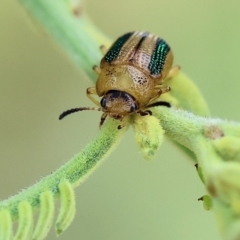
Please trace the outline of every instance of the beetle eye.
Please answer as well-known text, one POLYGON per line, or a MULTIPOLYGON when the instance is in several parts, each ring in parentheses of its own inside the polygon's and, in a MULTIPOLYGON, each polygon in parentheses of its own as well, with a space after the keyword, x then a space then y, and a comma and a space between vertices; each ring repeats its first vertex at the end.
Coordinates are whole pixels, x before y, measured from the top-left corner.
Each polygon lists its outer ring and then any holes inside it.
POLYGON ((133 104, 131 104, 130 112, 135 112, 136 110, 136 106, 133 102, 133 104))
POLYGON ((106 98, 104 97, 102 98, 100 103, 103 108, 107 107, 106 106, 106 98))

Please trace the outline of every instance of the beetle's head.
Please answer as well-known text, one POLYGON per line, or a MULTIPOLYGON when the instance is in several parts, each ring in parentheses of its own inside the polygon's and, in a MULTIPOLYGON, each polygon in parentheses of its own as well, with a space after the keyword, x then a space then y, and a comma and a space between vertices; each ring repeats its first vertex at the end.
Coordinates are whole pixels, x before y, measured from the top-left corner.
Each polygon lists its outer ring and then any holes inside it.
MULTIPOLYGON (((122 120, 127 114, 135 112, 139 110, 139 109, 134 97, 127 93, 122 91, 115 90, 111 90, 106 93, 101 100, 100 105, 102 106, 99 108, 83 107, 70 109, 66 111, 63 112, 59 117, 60 120, 64 118, 66 116, 75 112, 86 110, 92 110, 103 111, 103 112, 100 123, 100 127, 101 127, 105 120, 107 116, 109 116, 115 119, 122 120)), ((121 129, 124 125, 119 125, 117 129, 121 129)))
POLYGON ((101 104, 103 112, 107 113, 110 117, 117 119, 122 119, 128 114, 134 112, 138 110, 138 106, 137 105, 134 97, 127 93, 122 91, 112 90, 107 92, 101 100, 100 104, 101 104))

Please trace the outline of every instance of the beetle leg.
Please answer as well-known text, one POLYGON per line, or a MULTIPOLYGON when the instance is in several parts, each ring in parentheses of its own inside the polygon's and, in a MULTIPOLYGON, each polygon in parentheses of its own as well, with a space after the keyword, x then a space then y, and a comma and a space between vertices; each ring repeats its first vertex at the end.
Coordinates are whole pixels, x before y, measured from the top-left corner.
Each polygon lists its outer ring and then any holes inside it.
POLYGON ((87 92, 86 93, 88 98, 98 106, 101 107, 100 103, 94 98, 92 97, 92 93, 93 94, 97 95, 96 88, 94 87, 89 87, 88 89, 87 87, 87 92))
POLYGON ((95 65, 94 65, 92 69, 93 69, 96 74, 99 75, 101 72, 101 68, 99 66, 95 65))
POLYGON ((150 103, 155 100, 162 94, 170 91, 172 89, 168 86, 157 86, 155 87, 155 91, 156 91, 154 95, 156 95, 148 102, 150 103))
POLYGON ((118 125, 117 129, 119 130, 123 128, 125 126, 122 124, 120 125, 118 125))
POLYGON ((152 113, 150 110, 148 110, 144 111, 140 110, 136 113, 138 113, 142 116, 149 116, 150 115, 151 117, 152 113))
POLYGON ((175 76, 180 70, 180 66, 179 65, 175 65, 177 66, 172 67, 165 79, 166 79, 166 80, 171 78, 175 76))
POLYGON ((168 86, 156 86, 156 89, 159 94, 159 96, 164 93, 168 92, 172 89, 168 86))
POLYGON ((108 49, 107 50, 106 46, 102 45, 101 44, 100 49, 103 55, 105 55, 107 53, 108 49))
POLYGON ((107 113, 103 113, 101 117, 100 124, 99 122, 99 127, 100 129, 103 124, 108 114, 107 113))
POLYGON ((104 56, 106 54, 108 50, 105 45, 101 45, 100 48, 101 51, 104 56))

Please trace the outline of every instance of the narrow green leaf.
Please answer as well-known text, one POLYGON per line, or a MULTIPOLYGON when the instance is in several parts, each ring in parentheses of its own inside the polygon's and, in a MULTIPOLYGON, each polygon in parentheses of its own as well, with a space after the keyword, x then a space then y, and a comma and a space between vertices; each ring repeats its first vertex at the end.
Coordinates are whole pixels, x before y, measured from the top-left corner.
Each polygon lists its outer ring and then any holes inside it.
POLYGON ((4 210, 0 211, 0 240, 11 240, 13 236, 12 224, 12 220, 10 214, 10 212, 6 209, 2 209, 4 210))
POLYGON ((63 232, 70 224, 74 217, 76 209, 75 208, 75 195, 72 187, 69 181, 65 181, 61 183, 60 183, 59 187, 60 193, 60 204, 61 202, 60 210, 56 223, 56 228, 57 234, 59 234, 63 232))
POLYGON ((19 222, 17 232, 15 236, 14 235, 14 240, 28 240, 30 237, 32 232, 33 224, 32 208, 28 201, 23 201, 21 202, 20 202, 18 207, 19 215, 19 222))
POLYGON ((43 192, 40 197, 40 212, 37 224, 33 234, 32 240, 40 240, 44 239, 47 234, 51 228, 54 216, 54 200, 53 193, 50 191, 45 191, 47 192, 43 192))

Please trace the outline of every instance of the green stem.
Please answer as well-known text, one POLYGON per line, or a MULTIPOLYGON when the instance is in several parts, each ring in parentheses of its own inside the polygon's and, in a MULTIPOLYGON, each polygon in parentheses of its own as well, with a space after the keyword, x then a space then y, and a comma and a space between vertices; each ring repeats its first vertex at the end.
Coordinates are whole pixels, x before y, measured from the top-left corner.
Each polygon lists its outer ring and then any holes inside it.
POLYGON ((99 31, 97 29, 83 12, 83 3, 80 1, 67 0, 63 1, 55 0, 18 0, 37 22, 41 24, 44 28, 60 45, 75 62, 79 68, 86 72, 89 77, 94 81, 97 79, 91 67, 99 62, 101 58, 101 54, 99 50, 99 46, 104 43, 104 44, 109 45, 110 43, 109 39, 99 31))
POLYGON ((78 154, 68 162, 60 168, 34 185, 24 190, 20 193, 4 201, 0 202, 0 210, 4 208, 10 209, 11 215, 13 220, 18 217, 18 204, 24 200, 28 200, 33 208, 38 208, 40 203, 39 197, 42 192, 49 190, 57 196, 59 191, 58 187, 60 182, 64 180, 68 180, 72 185, 74 187, 78 186, 87 176, 93 172, 105 158, 114 148, 121 138, 122 134, 127 130, 127 126, 120 130, 117 129, 119 122, 109 119, 101 130, 98 137, 88 145, 78 154))
MULTIPOLYGON (((156 107, 152 110, 154 115, 159 121, 166 134, 194 159, 200 165, 206 189, 213 199, 213 209, 219 222, 219 226, 224 235, 231 239, 239 239, 240 233, 239 221, 240 217, 240 148, 240 124, 216 119, 205 118, 197 116, 209 116, 208 107, 201 94, 192 81, 181 73, 164 83, 171 86, 172 91, 167 94, 163 94, 162 99, 171 103, 173 108, 156 107), (188 110, 192 113, 181 110, 175 110, 175 108, 188 110)), ((95 27, 83 12, 83 6, 81 1, 75 0, 18 0, 31 15, 58 43, 75 63, 81 69, 95 82, 95 74, 91 69, 93 65, 98 64, 102 57, 98 48, 100 44, 110 45, 110 41, 99 31, 95 27)), ((56 197, 59 193, 59 184, 66 179, 74 188, 85 179, 100 163, 113 148, 127 129, 129 122, 124 123, 125 127, 117 131, 118 122, 109 119, 101 130, 99 136, 75 157, 52 174, 44 178, 36 184, 16 195, 0 203, 0 209, 9 210, 12 220, 18 219, 18 205, 26 200, 34 208, 39 208, 41 193, 49 191, 56 197)), ((135 129, 152 133, 148 136, 163 132, 154 119, 150 118, 152 122, 156 122, 151 130, 151 124, 145 124, 143 120, 140 128, 135 127, 135 129)), ((148 153, 155 152, 150 149, 152 145, 157 149, 161 142, 161 138, 156 138, 152 142, 147 139, 139 142, 146 148, 148 153)), ((0 216, 7 216, 6 211, 1 211, 0 216)), ((6 235, 11 230, 5 230, 6 235)), ((130 120, 126 117, 125 121, 130 120)))
POLYGON ((240 154, 240 123, 236 122, 231 122, 226 120, 198 117, 188 112, 181 110, 162 108, 153 109, 153 113, 160 121, 160 123, 168 136, 173 140, 179 143, 192 151, 195 155, 198 163, 201 168, 204 183, 209 194, 212 198, 213 210, 218 221, 220 230, 225 239, 232 240, 239 239, 240 233, 240 154))

